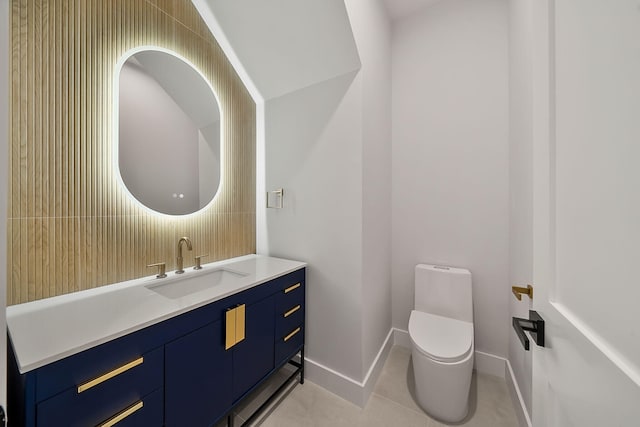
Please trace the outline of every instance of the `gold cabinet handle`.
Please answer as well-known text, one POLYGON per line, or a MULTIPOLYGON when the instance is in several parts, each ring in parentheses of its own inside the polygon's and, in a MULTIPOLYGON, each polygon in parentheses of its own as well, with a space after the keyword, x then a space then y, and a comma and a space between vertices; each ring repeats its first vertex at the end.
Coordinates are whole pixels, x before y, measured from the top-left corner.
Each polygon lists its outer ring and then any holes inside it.
POLYGON ((121 412, 98 426, 99 427, 111 427, 129 416, 143 407, 143 401, 140 401, 135 404, 127 408, 121 412))
POLYGON ((516 298, 520 301, 521 301, 522 297, 522 295, 526 295, 531 299, 533 299, 533 289, 532 285, 527 285, 526 289, 525 287, 512 286, 512 292, 516 298))
POLYGON ((284 342, 286 342, 294 336, 299 332, 300 332, 301 328, 302 327, 297 327, 295 330, 290 333, 285 337, 283 339, 284 342))
POLYGON ((244 304, 227 310, 225 316, 226 331, 225 342, 225 350, 229 349, 238 343, 245 339, 245 332, 246 326, 245 321, 246 305, 244 304))
POLYGON ((301 308, 301 305, 297 305, 282 315, 286 318, 287 317, 288 317, 297 311, 301 308))
POLYGON ((301 283, 297 283, 297 284, 291 286, 283 290, 285 294, 290 292, 300 287, 301 285, 301 283))
POLYGON ((77 391, 78 394, 83 392, 112 378, 137 366, 144 362, 144 358, 141 357, 120 367, 103 375, 85 383, 78 386, 77 391))
POLYGON ((236 335, 235 339, 237 344, 245 339, 245 303, 236 308, 235 313, 236 311, 236 335))
POLYGON ((236 344, 236 321, 235 308, 226 310, 225 326, 226 324, 225 350, 228 350, 236 344))

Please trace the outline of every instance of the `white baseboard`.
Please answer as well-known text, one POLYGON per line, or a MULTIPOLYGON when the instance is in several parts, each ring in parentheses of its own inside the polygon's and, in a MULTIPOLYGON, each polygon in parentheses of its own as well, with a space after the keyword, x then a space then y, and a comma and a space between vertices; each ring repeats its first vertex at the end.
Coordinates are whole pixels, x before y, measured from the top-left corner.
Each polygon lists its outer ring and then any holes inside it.
POLYGON ((474 360, 474 369, 478 372, 495 376, 502 378, 505 378, 505 367, 506 359, 502 357, 487 353, 476 350, 474 360))
POLYGON ((520 389, 516 380, 514 372, 508 359, 507 358, 505 365, 505 378, 516 412, 520 426, 521 427, 532 427, 532 423, 530 418, 523 398, 520 389))
POLYGON ((363 385, 359 382, 317 362, 309 358, 305 358, 305 378, 325 389, 359 406, 363 406, 362 397, 363 399, 363 385))
POLYGON ((396 328, 393 328, 394 332, 394 345, 397 345, 406 348, 411 349, 412 345, 410 337, 408 333, 408 331, 396 328))
MULTIPOLYGON (((532 425, 511 366, 508 360, 502 357, 476 350, 474 360, 474 369, 479 372, 504 378, 511 395, 512 400, 521 427, 531 427, 532 425)), ((408 331, 394 328, 394 344, 402 347, 411 348, 411 342, 408 331)))
POLYGON ((393 331, 393 327, 389 332, 378 353, 371 365, 363 381, 358 381, 353 379, 319 363, 309 358, 305 358, 305 378, 333 393, 361 407, 365 406, 385 363, 391 348, 395 342, 392 339, 393 331))
POLYGON ((387 335, 384 342, 369 369, 363 381, 363 398, 361 407, 365 406, 381 373, 393 345, 393 327, 387 335))

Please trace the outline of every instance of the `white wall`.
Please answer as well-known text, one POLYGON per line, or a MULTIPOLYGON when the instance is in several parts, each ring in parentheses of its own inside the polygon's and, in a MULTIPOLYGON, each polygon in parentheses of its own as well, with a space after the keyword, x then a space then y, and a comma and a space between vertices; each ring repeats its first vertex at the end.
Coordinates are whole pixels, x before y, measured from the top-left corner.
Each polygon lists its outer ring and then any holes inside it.
POLYGON ((381 0, 347 0, 346 4, 362 65, 361 74, 357 77, 362 79, 362 180, 362 279, 362 341, 362 377, 366 374, 389 331, 391 323, 391 168, 391 28, 384 4, 381 0))
POLYGON ((436 3, 419 13, 394 23, 392 74, 393 99, 392 196, 393 251, 392 264, 393 294, 393 326, 406 330, 414 296, 413 269, 416 263, 435 263, 468 268, 473 274, 475 336, 476 350, 506 357, 509 325, 508 244, 509 221, 508 214, 508 9, 506 0, 450 0, 436 3))
POLYGON ((361 374, 362 306, 361 288, 362 278, 361 174, 362 166, 361 146, 362 136, 361 98, 360 79, 353 81, 353 73, 265 102, 266 173, 266 189, 285 188, 284 209, 268 209, 266 214, 268 249, 269 255, 308 261, 307 284, 306 356, 349 377, 359 379, 361 374))
POLYGON ((9 167, 8 154, 9 146, 8 142, 9 132, 9 64, 10 60, 9 49, 9 1, 0 1, 0 120, 0 265, 2 269, 0 276, 0 403, 6 410, 6 343, 6 302, 6 274, 7 260, 6 256, 7 240, 6 232, 7 226, 8 173, 9 167))
POLYGON ((359 69, 360 63, 345 7, 344 0, 279 0, 267 3, 257 0, 191 0, 215 37, 256 102, 257 135, 256 168, 257 211, 256 216, 256 249, 258 253, 269 254, 266 211, 260 208, 265 205, 266 181, 266 153, 265 102, 302 89, 339 77, 359 69))
MULTIPOLYGON (((509 247, 509 283, 523 286, 532 283, 533 242, 532 227, 533 198, 532 147, 533 136, 532 47, 532 4, 534 0, 510 0, 509 62, 510 109, 509 138, 510 156, 509 167, 510 196, 509 219, 510 238, 509 247)), ((526 408, 531 417, 532 353, 524 350, 514 330, 510 327, 508 357, 526 408)), ((531 300, 525 296, 520 302, 511 296, 509 306, 510 317, 528 318, 528 310, 531 305, 531 300)))
POLYGON ((285 188, 284 209, 267 209, 267 247, 270 255, 300 259, 308 262, 307 333, 307 356, 313 361, 357 382, 364 380, 391 327, 390 286, 390 83, 390 29, 381 1, 351 0, 346 3, 362 64, 360 72, 350 73, 265 102, 266 189, 285 188))

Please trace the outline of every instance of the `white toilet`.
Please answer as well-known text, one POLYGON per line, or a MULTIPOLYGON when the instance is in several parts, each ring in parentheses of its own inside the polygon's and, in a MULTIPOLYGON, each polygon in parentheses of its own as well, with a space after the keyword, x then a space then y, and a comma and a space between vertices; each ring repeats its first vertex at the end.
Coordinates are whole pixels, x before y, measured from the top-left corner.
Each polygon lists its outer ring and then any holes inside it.
POLYGON ((465 418, 468 412, 468 404, 474 356, 474 339, 471 273, 465 269, 420 264, 415 267, 415 309, 411 312, 408 329, 412 344, 412 359, 418 404, 430 415, 445 422, 458 422, 465 418))

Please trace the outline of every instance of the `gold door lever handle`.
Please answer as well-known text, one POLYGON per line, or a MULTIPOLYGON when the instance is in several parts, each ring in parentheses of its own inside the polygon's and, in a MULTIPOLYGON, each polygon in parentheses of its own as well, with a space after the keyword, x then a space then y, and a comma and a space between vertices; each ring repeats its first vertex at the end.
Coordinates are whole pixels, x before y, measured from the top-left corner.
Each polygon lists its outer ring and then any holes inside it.
POLYGON ((522 299, 522 295, 527 295, 531 299, 533 299, 533 289, 532 285, 527 285, 527 287, 524 287, 512 286, 512 292, 516 298, 520 301, 522 299))

